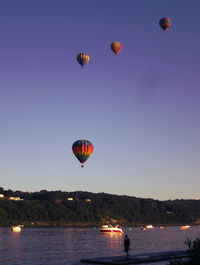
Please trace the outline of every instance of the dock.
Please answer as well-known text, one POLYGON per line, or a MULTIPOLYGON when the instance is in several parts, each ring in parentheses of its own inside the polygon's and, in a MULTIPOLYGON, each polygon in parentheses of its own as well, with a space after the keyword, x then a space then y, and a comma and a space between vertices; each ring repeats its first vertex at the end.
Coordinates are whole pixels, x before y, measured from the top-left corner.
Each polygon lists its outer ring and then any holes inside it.
POLYGON ((123 256, 104 257, 94 258, 89 258, 83 259, 80 261, 84 263, 97 264, 107 264, 114 265, 133 264, 140 264, 144 263, 153 262, 166 261, 178 258, 179 259, 185 258, 187 257, 187 253, 185 250, 175 251, 162 252, 150 253, 131 255, 129 255, 128 260, 125 255, 123 256))

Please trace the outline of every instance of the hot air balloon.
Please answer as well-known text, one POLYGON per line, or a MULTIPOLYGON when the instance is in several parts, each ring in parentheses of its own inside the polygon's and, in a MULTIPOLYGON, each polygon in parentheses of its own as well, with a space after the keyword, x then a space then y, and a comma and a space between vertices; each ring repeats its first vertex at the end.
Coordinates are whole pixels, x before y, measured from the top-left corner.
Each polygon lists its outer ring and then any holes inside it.
POLYGON ((77 58, 78 63, 81 65, 82 69, 86 63, 87 64, 89 61, 89 56, 85 53, 82 53, 78 54, 76 60, 77 58))
POLYGON ((117 55, 122 49, 122 44, 119 42, 116 41, 112 43, 111 46, 111 50, 117 55))
POLYGON ((79 160, 82 165, 80 166, 83 167, 83 165, 86 161, 91 155, 93 152, 94 147, 93 146, 91 142, 87 140, 77 140, 77 141, 73 143, 72 148, 72 150, 77 159, 79 160))
POLYGON ((166 17, 164 17, 160 19, 159 24, 162 29, 163 29, 166 33, 169 27, 170 27, 172 23, 170 18, 166 17))

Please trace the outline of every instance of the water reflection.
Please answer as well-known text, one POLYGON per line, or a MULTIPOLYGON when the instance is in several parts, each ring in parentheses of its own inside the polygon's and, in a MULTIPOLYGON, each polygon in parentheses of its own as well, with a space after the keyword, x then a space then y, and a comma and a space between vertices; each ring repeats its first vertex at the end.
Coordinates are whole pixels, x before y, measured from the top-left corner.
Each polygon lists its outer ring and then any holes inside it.
POLYGON ((101 233, 101 236, 105 238, 105 243, 107 247, 114 250, 114 249, 118 249, 122 246, 122 242, 123 238, 122 233, 101 233))
MULTIPOLYGON (((87 228, 60 228, 23 228, 22 232, 18 234, 14 233, 8 228, 0 228, 0 264, 9 265, 17 264, 24 265, 45 265, 83 265, 79 262, 82 258, 124 255, 123 250, 123 234, 113 233, 100 233, 99 229, 87 228)), ((149 230, 143 231, 134 227, 130 230, 129 228, 123 228, 124 232, 130 238, 132 251, 129 254, 136 254, 163 251, 180 250, 185 248, 184 242, 187 238, 192 239, 198 237, 200 230, 198 225, 186 230, 182 230, 177 227, 167 227, 164 229, 157 228, 149 230)))

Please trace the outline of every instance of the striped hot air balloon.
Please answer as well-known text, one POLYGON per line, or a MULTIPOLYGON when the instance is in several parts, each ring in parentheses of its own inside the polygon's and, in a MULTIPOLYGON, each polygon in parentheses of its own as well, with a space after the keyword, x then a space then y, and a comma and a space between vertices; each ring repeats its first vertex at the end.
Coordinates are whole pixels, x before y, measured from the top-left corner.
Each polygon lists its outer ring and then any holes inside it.
POLYGON ((111 50, 117 55, 122 49, 122 44, 119 42, 116 41, 112 43, 111 46, 111 50))
POLYGON ((78 62, 82 67, 83 68, 85 64, 87 64, 89 61, 89 56, 85 53, 80 53, 76 56, 78 57, 76 58, 78 62))
POLYGON ((91 142, 87 140, 77 140, 77 141, 73 143, 72 148, 72 150, 77 159, 79 160, 82 165, 81 165, 83 168, 83 165, 86 161, 91 155, 93 152, 94 148, 91 142))
POLYGON ((172 23, 170 18, 166 17, 164 17, 160 19, 159 24, 162 29, 163 29, 166 33, 169 27, 170 27, 172 23))

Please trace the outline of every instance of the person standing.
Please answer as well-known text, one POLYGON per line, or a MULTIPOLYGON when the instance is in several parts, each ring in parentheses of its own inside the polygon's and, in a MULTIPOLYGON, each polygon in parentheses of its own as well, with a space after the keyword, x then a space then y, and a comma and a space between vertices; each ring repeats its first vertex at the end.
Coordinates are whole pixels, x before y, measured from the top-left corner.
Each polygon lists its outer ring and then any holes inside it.
POLYGON ((128 252, 130 248, 129 249, 130 245, 130 240, 127 235, 125 235, 124 242, 124 250, 126 253, 126 258, 128 258, 128 252))

